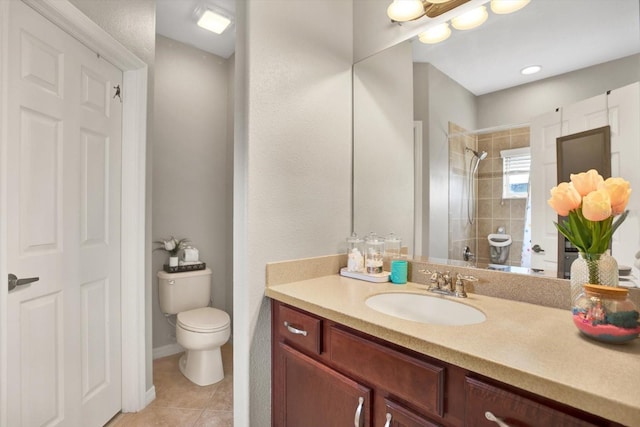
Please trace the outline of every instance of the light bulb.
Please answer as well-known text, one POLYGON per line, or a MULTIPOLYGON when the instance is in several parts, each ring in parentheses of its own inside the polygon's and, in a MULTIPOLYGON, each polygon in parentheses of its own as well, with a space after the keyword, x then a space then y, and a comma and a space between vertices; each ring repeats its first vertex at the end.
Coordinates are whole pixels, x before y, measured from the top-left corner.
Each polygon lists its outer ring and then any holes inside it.
POLYGON ((454 18, 451 21, 452 25, 455 29, 462 30, 467 30, 475 28, 479 26, 486 21, 488 17, 488 13, 485 6, 480 6, 454 18))
POLYGON ((497 14, 507 14, 512 13, 526 6, 531 0, 492 0, 490 6, 492 11, 497 14))
POLYGON ((419 41, 423 43, 429 44, 433 44, 438 43, 447 39, 451 34, 451 29, 449 28, 449 24, 446 22, 435 26, 420 34, 419 35, 419 41))
POLYGON ((413 20, 423 16, 425 11, 421 0, 395 0, 388 6, 387 13, 390 19, 394 21, 403 22, 413 20))

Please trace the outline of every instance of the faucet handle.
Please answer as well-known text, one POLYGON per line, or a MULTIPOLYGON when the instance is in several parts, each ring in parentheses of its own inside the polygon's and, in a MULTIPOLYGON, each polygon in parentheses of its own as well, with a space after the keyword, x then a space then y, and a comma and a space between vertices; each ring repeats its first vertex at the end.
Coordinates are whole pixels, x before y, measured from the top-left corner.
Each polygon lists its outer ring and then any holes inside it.
POLYGON ((460 274, 458 274, 455 285, 455 289, 454 294, 457 297, 462 298, 466 298, 467 296, 466 291, 465 293, 464 283, 460 274))

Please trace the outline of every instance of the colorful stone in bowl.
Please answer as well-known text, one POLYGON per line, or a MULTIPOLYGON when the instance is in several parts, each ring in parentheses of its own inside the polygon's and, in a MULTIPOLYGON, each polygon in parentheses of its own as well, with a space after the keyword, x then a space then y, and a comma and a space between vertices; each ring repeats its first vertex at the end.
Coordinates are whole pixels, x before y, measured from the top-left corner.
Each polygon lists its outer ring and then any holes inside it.
POLYGON ((583 286, 584 292, 577 297, 572 309, 574 325, 578 328, 581 333, 592 339, 608 343, 623 343, 640 337, 640 326, 638 322, 640 315, 634 303, 628 299, 628 290, 624 288, 587 284, 583 286))

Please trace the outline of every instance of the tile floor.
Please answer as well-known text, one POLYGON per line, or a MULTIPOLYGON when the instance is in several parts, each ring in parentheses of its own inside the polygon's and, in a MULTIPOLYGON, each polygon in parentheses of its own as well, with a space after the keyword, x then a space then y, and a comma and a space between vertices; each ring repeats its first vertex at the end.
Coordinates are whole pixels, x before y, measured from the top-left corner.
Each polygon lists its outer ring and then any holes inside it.
POLYGON ((140 412, 119 414, 110 421, 106 427, 137 427, 156 426, 179 427, 233 427, 233 386, 232 345, 228 343, 222 347, 222 355, 225 377, 221 382, 208 386, 201 387, 192 383, 181 374, 177 365, 180 354, 154 360, 153 371, 156 398, 150 405, 140 412))

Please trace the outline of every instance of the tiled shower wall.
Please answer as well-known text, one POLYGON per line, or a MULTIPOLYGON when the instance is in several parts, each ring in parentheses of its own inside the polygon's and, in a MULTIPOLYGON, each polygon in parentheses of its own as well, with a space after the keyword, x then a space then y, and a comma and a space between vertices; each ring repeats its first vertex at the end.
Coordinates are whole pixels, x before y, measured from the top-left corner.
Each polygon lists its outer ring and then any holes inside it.
POLYGON ((503 226, 512 237, 513 242, 510 249, 509 265, 520 266, 525 222, 526 199, 502 200, 502 162, 500 150, 529 146, 529 127, 523 127, 483 134, 467 134, 465 128, 449 123, 449 160, 450 164, 449 183, 449 259, 461 260, 464 246, 468 246, 475 255, 478 266, 486 266, 490 261, 488 235, 497 231, 498 227, 503 226), (473 224, 468 222, 467 205, 469 187, 468 176, 472 154, 464 151, 466 146, 477 151, 486 151, 489 155, 480 162, 474 183, 476 198, 475 220, 473 224))
POLYGON ((526 147, 530 145, 529 126, 496 132, 478 135, 478 150, 486 151, 488 155, 486 159, 480 163, 478 170, 478 199, 477 203, 478 227, 478 263, 483 265, 489 262, 489 246, 487 238, 489 234, 497 232, 498 227, 504 227, 507 234, 511 234, 513 242, 510 249, 509 264, 513 266, 521 266, 526 207, 527 199, 502 199, 502 159, 499 152, 505 149, 526 147))
POLYGON ((469 162, 472 155, 464 151, 466 147, 476 150, 476 136, 465 134, 466 129, 449 122, 449 240, 448 259, 463 260, 463 247, 468 246, 475 255, 476 249, 476 224, 470 224, 468 220, 467 206, 468 196, 468 176, 469 162))

